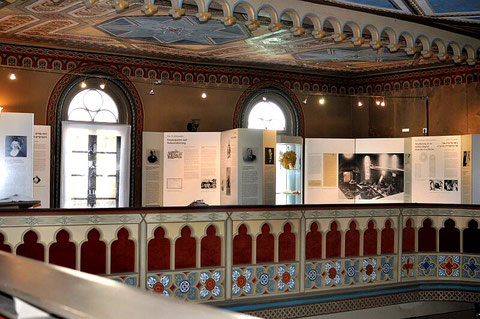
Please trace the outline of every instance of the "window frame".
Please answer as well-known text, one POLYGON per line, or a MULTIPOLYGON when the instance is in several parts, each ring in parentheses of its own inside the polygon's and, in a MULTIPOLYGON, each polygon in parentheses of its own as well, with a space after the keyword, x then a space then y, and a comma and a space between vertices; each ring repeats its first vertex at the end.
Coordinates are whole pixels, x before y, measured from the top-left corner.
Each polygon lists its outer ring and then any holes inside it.
POLYGON ((264 97, 269 101, 275 103, 282 111, 285 117, 285 131, 277 131, 278 134, 284 135, 299 136, 300 134, 299 119, 298 114, 293 102, 289 96, 281 90, 274 88, 263 88, 258 90, 257 90, 248 96, 243 105, 241 112, 240 127, 244 128, 248 128, 248 119, 251 111, 258 103, 263 102, 264 97))
POLYGON ((55 137, 54 154, 55 158, 53 176, 53 207, 60 207, 61 200, 62 158, 62 150, 63 134, 62 121, 68 121, 68 112, 70 103, 74 96, 84 89, 79 86, 84 80, 87 84, 87 88, 94 88, 99 89, 100 84, 104 83, 106 85, 104 90, 114 101, 119 112, 118 123, 88 122, 69 121, 73 123, 82 123, 92 125, 117 124, 130 125, 130 141, 129 160, 130 166, 128 171, 129 177, 129 193, 128 206, 134 207, 135 183, 135 165, 137 158, 136 154, 135 143, 137 132, 136 122, 135 104, 133 99, 127 88, 123 85, 122 81, 114 78, 110 75, 102 73, 90 73, 86 76, 77 76, 69 83, 64 88, 59 99, 55 122, 55 129, 54 133, 55 137))

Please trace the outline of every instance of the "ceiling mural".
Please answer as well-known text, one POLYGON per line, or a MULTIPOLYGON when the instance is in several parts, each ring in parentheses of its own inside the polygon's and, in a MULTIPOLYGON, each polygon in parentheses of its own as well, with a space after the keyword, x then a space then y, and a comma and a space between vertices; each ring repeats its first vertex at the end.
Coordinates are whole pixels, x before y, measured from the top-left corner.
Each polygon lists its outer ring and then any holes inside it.
POLYGON ((186 16, 176 20, 169 16, 157 16, 153 17, 126 17, 116 18, 112 20, 98 25, 98 28, 116 37, 128 38, 129 39, 146 41, 155 43, 193 45, 199 44, 208 45, 217 45, 245 39, 250 37, 250 33, 246 27, 240 24, 236 24, 232 26, 226 27, 221 21, 212 19, 202 23, 195 17, 186 16))
MULTIPOLYGON (((260 66, 278 69, 320 71, 326 74, 335 73, 368 72, 445 65, 440 57, 452 57, 460 62, 476 63, 478 44, 468 56, 462 57, 462 45, 450 49, 440 44, 434 53, 427 39, 416 40, 387 33, 375 33, 375 28, 362 32, 357 26, 346 23, 347 28, 341 25, 338 20, 328 18, 321 24, 317 23, 315 17, 302 18, 287 10, 280 14, 272 8, 253 12, 247 7, 242 8, 238 5, 228 9, 217 0, 210 2, 208 8, 198 8, 193 0, 184 0, 181 8, 172 9, 170 1, 148 0, 144 3, 139 0, 129 0, 129 5, 122 8, 125 0, 30 0, 8 2, 0 0, 0 42, 37 45, 159 58, 218 64, 260 66)), ((413 14, 402 0, 334 0, 352 5, 413 14)), ((452 9, 447 0, 405 0, 416 1, 419 6, 427 4, 439 12, 452 9)), ((479 1, 456 0, 458 10, 478 10, 478 6, 470 3, 479 1)), ((471 23, 480 25, 480 14, 461 18, 470 19, 471 23)))

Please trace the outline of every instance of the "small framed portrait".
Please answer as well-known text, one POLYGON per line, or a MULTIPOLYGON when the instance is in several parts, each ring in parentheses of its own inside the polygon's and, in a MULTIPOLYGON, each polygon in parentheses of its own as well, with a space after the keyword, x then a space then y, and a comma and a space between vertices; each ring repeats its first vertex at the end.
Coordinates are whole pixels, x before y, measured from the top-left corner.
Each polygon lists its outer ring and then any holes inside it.
POLYGON ((273 165, 274 163, 274 148, 266 147, 265 150, 265 164, 268 165, 273 165))
POLYGON ((27 137, 25 136, 6 136, 5 151, 5 156, 8 157, 27 157, 27 137))

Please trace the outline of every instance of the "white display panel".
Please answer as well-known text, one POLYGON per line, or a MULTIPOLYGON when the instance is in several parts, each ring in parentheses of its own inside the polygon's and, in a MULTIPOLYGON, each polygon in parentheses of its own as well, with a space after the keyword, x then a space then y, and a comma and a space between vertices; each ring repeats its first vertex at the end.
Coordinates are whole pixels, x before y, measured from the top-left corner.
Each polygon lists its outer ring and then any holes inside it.
POLYGON ((39 208, 50 208, 50 146, 51 130, 50 126, 46 126, 34 125, 34 152, 33 175, 33 185, 34 199, 41 201, 39 208))
MULTIPOLYGON (((353 159, 355 150, 355 140, 351 139, 327 139, 307 138, 305 141, 305 187, 304 185, 305 194, 304 198, 305 204, 323 204, 346 203, 353 203, 355 199, 346 197, 344 192, 339 187, 339 158, 353 159)), ((353 176, 346 176, 344 180, 348 183, 350 181, 354 181, 353 176)))
POLYGON ((164 133, 158 132, 143 132, 142 157, 142 206, 146 207, 151 206, 163 206, 163 174, 164 152, 164 133))
POLYGON ((425 203, 448 203, 457 204, 461 203, 461 169, 462 165, 461 142, 461 136, 432 136, 428 137, 416 137, 412 138, 412 202, 425 203))
POLYGON ((164 149, 163 206, 187 206, 195 201, 202 201, 209 205, 220 205, 220 147, 221 133, 212 132, 206 133, 182 133, 164 133, 164 149))
POLYGON ((238 175, 239 179, 238 184, 239 188, 238 195, 238 204, 243 205, 256 205, 263 204, 263 156, 263 130, 253 129, 239 129, 238 132, 239 136, 238 143, 238 175))
POLYGON ((34 115, 23 113, 0 113, 0 200, 11 198, 18 200, 32 200, 33 196, 33 131, 34 115))

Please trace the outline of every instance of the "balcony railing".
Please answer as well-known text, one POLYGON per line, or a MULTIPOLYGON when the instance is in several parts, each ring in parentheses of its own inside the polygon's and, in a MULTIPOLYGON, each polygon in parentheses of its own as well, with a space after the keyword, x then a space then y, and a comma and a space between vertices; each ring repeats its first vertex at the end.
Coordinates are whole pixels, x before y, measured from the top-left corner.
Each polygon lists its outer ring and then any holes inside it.
POLYGON ((373 289, 377 291, 393 287, 404 287, 433 281, 473 287, 480 282, 480 234, 478 227, 480 207, 472 206, 424 205, 405 204, 384 206, 320 206, 161 208, 103 210, 33 210, 0 213, 0 249, 46 262, 100 275, 145 290, 193 302, 212 302, 225 307, 248 303, 248 299, 271 301, 280 298, 291 300, 341 292, 373 289))

